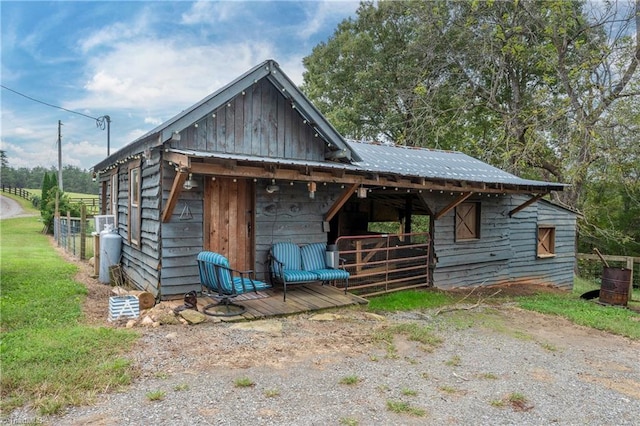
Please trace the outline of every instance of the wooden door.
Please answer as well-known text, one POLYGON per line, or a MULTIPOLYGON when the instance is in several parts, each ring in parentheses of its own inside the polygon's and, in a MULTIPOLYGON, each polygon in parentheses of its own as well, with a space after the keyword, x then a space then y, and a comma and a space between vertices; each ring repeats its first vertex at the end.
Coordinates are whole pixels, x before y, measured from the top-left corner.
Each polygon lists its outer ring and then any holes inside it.
POLYGON ((205 222, 205 232, 204 245, 206 250, 217 252, 222 254, 228 258, 232 268, 242 270, 254 269, 254 185, 250 180, 215 177, 216 180, 206 179, 204 204, 205 222))

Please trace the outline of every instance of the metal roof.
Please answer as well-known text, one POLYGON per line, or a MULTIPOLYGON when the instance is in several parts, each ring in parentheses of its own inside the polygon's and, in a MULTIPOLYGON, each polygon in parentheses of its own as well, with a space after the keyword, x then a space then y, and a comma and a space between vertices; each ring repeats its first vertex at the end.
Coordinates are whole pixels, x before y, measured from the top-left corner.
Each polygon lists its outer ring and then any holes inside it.
POLYGON ((181 154, 197 158, 207 159, 208 158, 262 164, 283 165, 287 166, 306 167, 321 169, 346 170, 356 172, 361 171, 360 167, 347 163, 327 161, 319 162, 321 161, 298 160, 286 158, 257 156, 244 154, 237 154, 220 152, 204 151, 200 151, 184 149, 169 148, 165 151, 174 153, 181 154))
POLYGON ((348 140, 349 145, 363 160, 359 162, 352 163, 360 169, 374 173, 387 173, 431 179, 442 179, 452 181, 458 181, 525 186, 548 187, 556 187, 561 188, 568 185, 533 180, 523 179, 465 154, 453 151, 446 151, 386 144, 367 143, 352 140, 348 140))

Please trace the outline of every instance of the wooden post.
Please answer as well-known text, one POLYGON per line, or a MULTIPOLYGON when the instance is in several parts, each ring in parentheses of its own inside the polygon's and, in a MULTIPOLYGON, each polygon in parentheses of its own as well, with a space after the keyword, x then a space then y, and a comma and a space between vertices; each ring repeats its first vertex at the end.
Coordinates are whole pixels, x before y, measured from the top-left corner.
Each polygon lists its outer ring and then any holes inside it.
POLYGON ((81 204, 81 208, 80 239, 80 259, 82 260, 86 259, 86 219, 87 221, 86 214, 86 206, 83 204, 81 204))
POLYGON ((632 301, 633 297, 632 298, 633 292, 633 274, 634 258, 632 257, 628 257, 626 261, 626 268, 630 270, 629 290, 628 293, 628 301, 632 301))
POLYGON ((67 243, 65 248, 68 252, 71 251, 71 233, 72 229, 71 222, 71 216, 70 211, 67 211, 67 243))
POLYGON ((100 236, 99 232, 95 232, 97 233, 93 236, 94 256, 94 277, 98 277, 99 276, 100 264, 100 236))

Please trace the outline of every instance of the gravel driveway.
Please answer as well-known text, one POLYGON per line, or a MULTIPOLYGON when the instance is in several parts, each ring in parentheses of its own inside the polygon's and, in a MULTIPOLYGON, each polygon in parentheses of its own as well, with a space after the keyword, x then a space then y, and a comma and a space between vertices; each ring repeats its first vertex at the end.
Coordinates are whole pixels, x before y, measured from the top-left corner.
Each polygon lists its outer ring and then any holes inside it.
POLYGON ((24 211, 18 202, 8 197, 0 195, 0 219, 5 219, 15 217, 28 216, 32 216, 32 214, 25 214, 24 211))
MULTIPOLYGON (((356 309, 350 309, 234 324, 208 322, 194 326, 165 326, 141 329, 142 337, 132 357, 140 367, 140 377, 124 392, 99 395, 94 406, 70 408, 62 417, 38 420, 55 425, 465 425, 640 425, 640 342, 573 325, 567 321, 506 306, 481 308, 437 314, 433 311, 390 314, 382 317, 356 309), (410 340, 396 328, 400 324, 427 326, 440 341, 423 343, 410 340), (385 333, 395 336, 391 344, 380 339, 385 333), (238 386, 238 379, 246 379, 248 386, 238 386)), ((27 410, 20 410, 7 420, 17 421, 34 420, 27 410)))

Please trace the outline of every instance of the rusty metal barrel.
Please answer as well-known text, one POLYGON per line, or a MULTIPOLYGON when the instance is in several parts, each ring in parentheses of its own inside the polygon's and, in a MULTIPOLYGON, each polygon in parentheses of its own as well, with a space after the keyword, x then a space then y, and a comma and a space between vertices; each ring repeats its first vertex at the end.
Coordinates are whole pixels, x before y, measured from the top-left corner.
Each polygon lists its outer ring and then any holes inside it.
POLYGON ((627 306, 629 295, 629 287, 631 276, 631 269, 622 268, 604 267, 603 272, 599 297, 599 301, 604 304, 623 306, 627 306))

